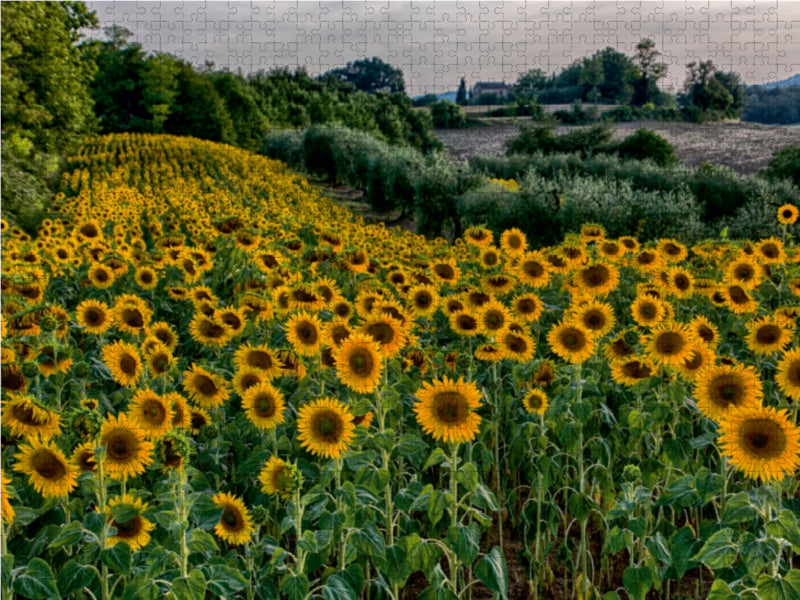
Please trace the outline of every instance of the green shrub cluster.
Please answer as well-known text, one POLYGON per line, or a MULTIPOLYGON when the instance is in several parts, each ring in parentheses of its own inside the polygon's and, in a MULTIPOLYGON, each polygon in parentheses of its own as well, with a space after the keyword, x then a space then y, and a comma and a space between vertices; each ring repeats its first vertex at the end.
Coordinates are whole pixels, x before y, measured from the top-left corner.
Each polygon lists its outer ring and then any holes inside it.
POLYGON ((595 124, 588 127, 574 129, 557 137, 554 132, 554 124, 549 123, 535 126, 524 125, 520 127, 520 135, 507 141, 507 154, 532 154, 538 151, 546 154, 560 152, 578 152, 585 156, 589 156, 598 152, 605 151, 612 137, 612 130, 608 124, 595 124))
POLYGON ((668 141, 649 129, 642 128, 637 130, 633 135, 627 137, 621 142, 615 146, 614 150, 621 158, 631 158, 637 160, 644 160, 649 159, 660 165, 678 164, 678 160, 673 147, 668 141))
POLYGON ((603 111, 599 119, 617 122, 627 122, 643 120, 670 121, 684 121, 684 115, 679 108, 675 107, 655 106, 651 104, 641 106, 634 106, 624 105, 603 111))
POLYGON ((800 186, 800 147, 796 146, 788 146, 784 148, 773 152, 772 158, 764 172, 765 177, 773 180, 788 179, 793 181, 795 185, 800 186))
POLYGON ((430 113, 434 127, 439 128, 461 128, 467 126, 467 121, 466 116, 460 106, 447 100, 442 100, 429 104, 430 113))

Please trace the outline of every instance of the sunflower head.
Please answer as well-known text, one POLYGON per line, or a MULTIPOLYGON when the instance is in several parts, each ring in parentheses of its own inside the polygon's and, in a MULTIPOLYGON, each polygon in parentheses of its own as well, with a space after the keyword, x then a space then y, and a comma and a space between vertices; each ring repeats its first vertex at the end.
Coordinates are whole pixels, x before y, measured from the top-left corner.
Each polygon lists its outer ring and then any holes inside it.
POLYGON ((298 414, 298 437, 302 446, 312 453, 327 458, 339 458, 344 452, 354 436, 353 416, 348 406, 338 400, 330 398, 321 398, 310 402, 299 409, 298 414))
POLYGON ((779 222, 784 225, 794 224, 797 221, 799 212, 797 207, 792 204, 788 203, 780 207, 777 212, 777 217, 779 222))
POLYGON ((143 473, 145 469, 153 460, 152 452, 153 444, 147 440, 144 432, 125 414, 110 417, 101 428, 98 445, 104 449, 103 462, 104 470, 110 476, 116 479, 125 480, 129 477, 143 473))
POLYGON ((532 414, 544 414, 550 404, 547 395, 540 389, 532 389, 527 393, 523 399, 523 405, 526 411, 532 414))
POLYGON ((414 407, 417 420, 423 430, 437 441, 448 443, 473 442, 479 431, 481 417, 473 410, 479 407, 481 394, 476 385, 461 378, 455 381, 446 376, 441 380, 434 380, 432 384, 426 382, 416 395, 418 401, 414 407))
POLYGON ((268 459, 263 468, 259 476, 262 492, 269 494, 276 494, 285 499, 290 497, 302 484, 302 477, 295 464, 286 462, 282 459, 273 456, 268 459))
POLYGON ((19 447, 20 452, 14 456, 17 462, 14 466, 14 470, 28 475, 31 486, 45 498, 59 498, 67 496, 77 485, 77 468, 69 462, 59 448, 53 442, 42 442, 33 438, 28 444, 24 444, 19 447))
POLYGON ((273 429, 284 422, 285 403, 282 393, 267 381, 246 390, 242 397, 242 408, 250 421, 260 429, 273 429))
POLYGON ((107 523, 117 532, 107 538, 107 545, 112 546, 125 541, 130 547, 131 551, 136 551, 147 545, 150 540, 150 532, 156 526, 142 515, 149 505, 127 493, 120 497, 110 499, 106 509, 106 515, 107 523))
POLYGON ((695 392, 698 408, 707 416, 714 419, 722 419, 728 411, 735 407, 744 408, 757 408, 761 406, 763 392, 761 382, 754 368, 738 364, 727 365, 723 364, 719 366, 710 365, 701 376, 696 379, 695 392))
POLYGON ((355 333, 342 341, 341 346, 333 350, 333 355, 338 377, 346 386, 359 393, 368 393, 373 392, 379 382, 383 372, 383 362, 380 344, 369 335, 365 333, 355 333))

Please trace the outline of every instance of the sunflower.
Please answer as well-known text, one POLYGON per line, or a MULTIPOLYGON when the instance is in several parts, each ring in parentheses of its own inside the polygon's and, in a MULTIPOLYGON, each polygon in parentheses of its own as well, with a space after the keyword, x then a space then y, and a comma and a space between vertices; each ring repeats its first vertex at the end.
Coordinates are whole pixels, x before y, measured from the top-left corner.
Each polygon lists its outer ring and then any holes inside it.
POLYGON ((66 497, 77 484, 77 475, 75 466, 70 463, 59 448, 52 442, 42 442, 36 439, 30 439, 28 444, 24 444, 19 447, 20 452, 14 456, 17 462, 12 469, 27 475, 33 488, 45 498, 53 498, 66 497))
POLYGON ((686 247, 682 244, 673 239, 660 239, 657 245, 656 250, 666 263, 677 263, 685 259, 688 254, 686 247))
POLYGON ((429 434, 437 441, 448 443, 472 442, 479 432, 481 417, 473 411, 480 406, 481 393, 474 383, 464 382, 461 377, 456 381, 444 376, 442 380, 435 380, 431 383, 425 382, 416 394, 417 401, 414 407, 415 417, 425 433, 429 434))
POLYGON ((126 480, 130 476, 141 474, 152 461, 153 444, 145 439, 145 434, 125 413, 109 417, 101 428, 98 445, 106 449, 102 463, 105 471, 108 475, 116 479, 126 480))
POLYGON ((547 394, 540 389, 531 389, 525 396, 522 401, 525 409, 528 413, 535 414, 544 414, 549 406, 549 402, 547 394))
POLYGON ((598 253, 605 258, 610 259, 618 259, 623 253, 623 248, 618 241, 610 240, 600 240, 597 246, 598 253))
POLYGON ((580 304, 569 311, 569 317, 575 319, 585 328, 597 337, 602 337, 612 329, 616 321, 612 306, 597 300, 592 300, 580 304))
POLYGON ((331 348, 338 348, 353 333, 346 320, 335 317, 323 326, 322 337, 322 345, 331 348))
POLYGON ((47 345, 39 348, 35 358, 37 366, 40 372, 45 378, 60 372, 67 372, 73 363, 70 355, 64 348, 60 352, 52 345, 47 345))
POLYGON ((663 301, 645 296, 638 296, 631 305, 631 311, 634 321, 639 325, 643 327, 647 327, 658 324, 665 318, 667 311, 665 304, 663 301))
POLYGON ((784 225, 788 225, 793 224, 797 221, 799 212, 797 207, 788 203, 783 205, 778 209, 777 216, 779 222, 784 225))
POLYGON ((676 366, 682 364, 689 356, 692 349, 693 341, 690 331, 687 326, 675 323, 665 323, 654 327, 649 335, 643 341, 647 355, 654 364, 676 366))
POLYGON ((287 376, 293 377, 299 381, 305 378, 307 371, 305 366, 296 354, 288 350, 279 350, 276 357, 278 359, 283 374, 287 376))
POLYGON ((252 519, 247 508, 241 499, 229 493, 220 492, 213 496, 212 500, 217 507, 223 510, 220 519, 213 531, 223 540, 232 545, 241 545, 249 540, 253 532, 252 519))
POLYGON ((502 350, 504 357, 520 362, 526 362, 532 359, 535 351, 535 342, 529 335, 509 329, 499 334, 498 338, 498 342, 502 350))
POLYGON ((276 494, 285 499, 291 496, 297 485, 297 469, 295 465, 288 463, 282 459, 273 456, 268 459, 263 468, 258 478, 263 492, 269 494, 276 494))
POLYGON ((135 425, 143 432, 146 437, 151 439, 159 437, 170 431, 172 427, 172 414, 171 405, 169 401, 152 390, 146 389, 136 391, 126 414, 135 425))
POLYGON ((236 371, 232 383, 234 391, 240 396, 244 395, 246 391, 263 383, 267 383, 269 380, 264 374, 264 372, 258 369, 248 367, 244 367, 236 371))
POLYGON ((505 354, 503 350, 499 345, 492 343, 488 344, 483 344, 477 347, 474 353, 475 357, 480 360, 490 362, 495 362, 505 358, 505 354))
POLYGON ((354 431, 353 416, 348 406, 338 400, 330 398, 322 398, 310 402, 299 409, 297 421, 298 435, 302 447, 316 455, 328 458, 339 458, 352 440, 354 431))
POLYGON ((780 390, 788 397, 796 401, 800 400, 800 347, 796 347, 787 351, 778 363, 775 375, 775 380, 780 390))
POLYGON ((707 417, 718 420, 726 415, 729 410, 735 407, 744 408, 760 408, 763 394, 762 385, 754 368, 738 364, 724 365, 710 366, 702 375, 698 376, 695 382, 695 393, 698 407, 707 417))
POLYGON ((780 352, 789 344, 792 339, 793 333, 793 327, 790 326, 769 317, 765 317, 752 322, 747 325, 748 334, 745 338, 748 348, 756 354, 767 355, 776 352, 780 352))
POLYGON ((287 333, 287 338, 296 353, 303 356, 314 356, 319 352, 321 339, 321 323, 317 317, 308 313, 302 312, 296 312, 288 321, 286 325, 287 333))
POLYGON ((360 332, 368 334, 376 341, 380 344, 382 356, 388 359, 393 358, 398 355, 407 342, 407 337, 401 323, 397 320, 387 315, 372 315, 368 319, 362 326, 360 332))
POLYGON ((10 427, 12 436, 19 437, 37 437, 43 441, 49 440, 61 432, 60 415, 53 411, 48 410, 40 406, 34 397, 26 395, 13 395, 2 405, 2 425, 10 427))
POLYGON ((777 410, 771 407, 750 407, 731 409, 720 422, 719 451, 729 458, 732 465, 744 473, 747 477, 764 481, 780 481, 787 477, 792 477, 800 465, 800 429, 792 423, 786 410, 777 410))
POLYGON ((563 359, 573 364, 579 364, 593 355, 595 347, 595 342, 593 334, 577 323, 562 321, 552 328, 548 334, 547 339, 554 353, 563 359))
POLYGON ((156 270, 150 266, 146 265, 141 265, 135 269, 134 280, 138 286, 145 290, 152 290, 158 285, 158 274, 156 270))
POLYGON ((511 291, 514 287, 516 280, 513 275, 501 273, 487 275, 481 278, 481 287, 492 294, 503 295, 511 291))
POLYGON ((667 293, 675 296, 678 298, 688 298, 694 293, 694 279, 690 271, 686 269, 678 267, 672 267, 667 271, 666 276, 667 293))
POLYGON ((189 324, 189 331, 192 339, 201 344, 213 347, 219 348, 225 345, 232 337, 231 332, 227 325, 213 317, 197 312, 189 324))
POLYGON ((90 299, 82 301, 76 308, 76 319, 79 325, 87 332, 93 334, 103 334, 109 329, 112 323, 112 319, 108 305, 100 301, 90 299))
POLYGON ((228 398, 230 391, 227 383, 220 377, 192 363, 192 367, 188 370, 183 372, 183 388, 189 395, 190 399, 202 407, 207 409, 220 407, 228 398))
POLYGON ((529 323, 538 321, 541 316, 544 309, 544 305, 540 298, 535 293, 526 293, 514 297, 511 301, 511 305, 514 315, 524 322, 529 323))
POLYGON ((443 258, 433 262, 431 269, 432 274, 436 280, 441 283, 447 283, 454 284, 458 281, 460 274, 456 261, 452 258, 443 258))
POLYGON ((759 262, 769 264, 775 264, 782 263, 785 258, 784 247, 782 242, 776 238, 772 237, 767 239, 762 240, 755 245, 755 255, 759 262))
POLYGON ((257 369, 262 372, 264 377, 269 380, 276 378, 281 374, 281 369, 276 357, 273 353, 266 345, 254 346, 249 343, 238 348, 234 356, 234 361, 238 369, 244 369, 246 368, 257 369))
POLYGON ((15 510, 11 505, 8 498, 8 491, 5 487, 12 482, 12 478, 8 477, 0 469, 0 520, 5 524, 12 524, 15 514, 15 510))
POLYGON ((97 468, 97 463, 95 457, 94 446, 93 442, 83 442, 76 447, 73 451, 70 460, 72 464, 80 470, 80 472, 94 472, 97 468))
POLYGON ((408 303, 415 318, 432 316, 436 312, 438 305, 438 295, 434 286, 429 284, 422 284, 410 288, 407 295, 408 299, 408 303))
POLYGON ((374 418, 374 415, 372 411, 368 411, 363 414, 354 416, 353 423, 355 427, 361 426, 368 430, 374 418))
POLYGON ((548 387, 555 379, 555 370, 553 365, 548 359, 540 363, 532 378, 532 385, 539 387, 548 387))
POLYGON ((127 543, 133 553, 148 544, 150 540, 150 532, 156 526, 142 515, 149 505, 127 493, 122 496, 110 499, 106 509, 106 522, 117 531, 106 539, 108 546, 113 546, 121 542, 127 543), (136 513, 133 517, 124 521, 118 521, 113 517, 114 509, 118 506, 123 506, 131 511, 124 514, 136 513))
POLYGON ((697 315, 689 324, 690 330, 697 343, 700 343, 712 350, 715 349, 719 341, 719 330, 708 318, 702 315, 697 315))
POLYGON ((235 337, 242 333, 246 324, 246 316, 243 310, 230 307, 216 310, 214 314, 214 320, 227 328, 229 337, 235 337))
POLYGON ((731 286, 722 286, 721 291, 724 301, 724 305, 728 307, 731 311, 738 315, 755 311, 758 305, 757 301, 749 295, 745 289, 737 285, 731 286))
POLYGON ((525 235, 519 228, 512 228, 504 231, 501 235, 500 242, 500 246, 507 256, 514 257, 522 255, 527 248, 527 240, 525 235))
POLYGON ((651 250, 643 249, 636 253, 634 257, 630 261, 633 266, 643 274, 654 272, 661 268, 663 264, 663 262, 658 253, 651 250))
POLYGON ((502 331, 507 325, 510 320, 510 317, 507 310, 503 304, 496 300, 492 300, 477 309, 477 315, 479 326, 479 331, 485 335, 492 336, 502 331))
POLYGON ((547 260, 543 254, 539 252, 527 252, 520 257, 518 262, 513 271, 521 283, 529 285, 535 288, 542 287, 548 283, 550 279, 550 266, 547 260))
POLYGON ((273 429, 285 421, 284 417, 285 405, 282 393, 270 384, 266 382, 249 388, 242 396, 242 408, 251 422, 260 429, 273 429))
POLYGON ((477 316, 468 310, 459 310, 449 315, 450 324, 453 330, 460 335, 470 337, 476 336, 480 334, 480 322, 477 316))
POLYGON ((146 329, 147 337, 151 336, 157 339, 168 348, 170 352, 174 352, 178 342, 178 336, 170 325, 166 322, 161 321, 159 322, 151 323, 146 329))
POLYGON ((724 279, 728 285, 736 285, 746 290, 751 290, 756 288, 761 284, 763 277, 763 272, 756 258, 752 256, 742 253, 728 264, 725 270, 724 279))
POLYGON ((115 277, 114 272, 109 268, 101 264, 95 264, 88 271, 87 276, 90 282, 95 288, 102 289, 110 288, 114 283, 115 277))
POLYGON ((649 378, 654 375, 654 369, 647 359, 643 358, 630 358, 611 362, 611 373, 614 381, 621 385, 631 386, 635 385, 641 381, 649 378))
POLYGON ((5 393, 14 394, 24 394, 28 388, 28 384, 27 380, 23 374, 20 365, 9 362, 2 365, 0 369, 0 387, 5 393))
POLYGON ((118 383, 126 387, 134 387, 142 374, 142 365, 140 356, 136 347, 126 342, 118 341, 112 344, 103 346, 101 352, 103 362, 110 372, 113 379, 118 383))
POLYGON ((163 344, 156 341, 145 355, 145 361, 152 376, 157 378, 167 373, 173 361, 173 356, 169 349, 163 344))
POLYGON ((585 244, 602 241, 606 236, 606 230, 602 225, 595 223, 588 223, 581 226, 579 234, 582 242, 585 244))
POLYGON ((576 280, 581 291, 596 296, 607 294, 616 288, 619 282, 619 272, 613 265, 601 262, 598 262, 583 268, 578 271, 576 280))
POLYGON ((714 351, 702 344, 695 342, 687 356, 677 367, 680 373, 690 382, 694 382, 700 374, 706 371, 710 366, 714 364, 715 356, 714 351))
POLYGON ((482 247, 486 246, 492 243, 493 239, 493 233, 489 229, 482 227, 474 226, 465 230, 464 235, 464 239, 466 242, 475 246, 482 247))
POLYGON ((361 333, 356 333, 345 339, 339 347, 333 350, 333 356, 340 381, 357 393, 370 393, 375 389, 381 378, 383 371, 383 364, 380 344, 367 334, 361 333))
POLYGON ((481 249, 479 257, 479 261, 483 269, 490 269, 502 265, 502 258, 499 250, 493 246, 488 246, 481 249))
POLYGON ((212 420, 208 412, 200 408, 194 407, 190 407, 188 411, 189 413, 189 423, 190 433, 194 436, 198 435, 204 427, 212 424, 212 420))

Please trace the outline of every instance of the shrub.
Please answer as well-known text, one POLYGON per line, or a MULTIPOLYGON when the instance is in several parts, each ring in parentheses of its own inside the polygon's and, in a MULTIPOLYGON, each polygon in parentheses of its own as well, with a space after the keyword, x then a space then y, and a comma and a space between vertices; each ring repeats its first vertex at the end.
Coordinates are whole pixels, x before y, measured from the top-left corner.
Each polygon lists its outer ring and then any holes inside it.
POLYGON ((446 100, 441 101, 430 104, 430 112, 433 122, 433 126, 439 128, 460 128, 466 126, 467 120, 460 106, 446 100))
POLYGON ((617 145, 616 151, 622 158, 629 158, 640 160, 650 159, 657 164, 664 166, 670 165, 678 163, 673 147, 668 141, 651 130, 644 128, 637 130, 634 134, 627 137, 617 145))
POLYGON ((712 222, 722 217, 731 216, 747 201, 747 194, 740 175, 728 168, 704 163, 688 177, 688 185, 701 204, 703 220, 707 222, 712 222))
POLYGON ((553 151, 555 147, 554 125, 548 124, 534 126, 522 125, 520 128, 520 134, 516 137, 506 141, 507 155, 516 154, 532 154, 538 151, 545 153, 549 153, 553 151))
POLYGON ((781 179, 783 178, 792 180, 794 184, 800 186, 800 147, 796 146, 789 146, 773 152, 772 158, 764 172, 765 176, 770 179, 781 179))
POLYGON ((612 135, 612 131, 609 125, 604 123, 599 123, 587 127, 577 128, 555 138, 554 145, 554 149, 559 152, 577 152, 585 156, 590 155, 602 150, 604 146, 610 142, 612 135))
POLYGON ((271 158, 285 162, 296 169, 301 169, 304 167, 302 154, 303 138, 304 132, 301 130, 287 130, 279 131, 275 130, 270 132, 265 136, 262 148, 262 153, 271 158))

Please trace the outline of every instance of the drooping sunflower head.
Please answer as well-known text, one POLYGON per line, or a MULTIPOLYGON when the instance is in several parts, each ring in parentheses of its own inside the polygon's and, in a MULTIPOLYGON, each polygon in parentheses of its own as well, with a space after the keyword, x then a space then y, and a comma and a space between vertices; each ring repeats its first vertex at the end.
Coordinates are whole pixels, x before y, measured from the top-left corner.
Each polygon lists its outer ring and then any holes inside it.
POLYGON ((103 466, 105 471, 110 477, 121 480, 143 473, 145 469, 152 461, 153 444, 145 439, 146 435, 125 413, 108 418, 101 428, 98 446, 105 448, 103 459, 103 466))
POLYGON ((122 496, 110 499, 106 509, 106 515, 107 523, 116 530, 115 534, 107 538, 107 545, 112 546, 122 542, 127 543, 133 553, 145 546, 150 542, 150 532, 156 526, 142 515, 148 506, 138 498, 134 498, 131 494, 126 493, 122 496), (124 520, 114 516, 125 514, 124 520))
POLYGON ((778 481, 794 475, 800 465, 800 429, 792 423, 786 411, 780 411, 770 407, 733 408, 721 419, 719 443, 720 451, 730 459, 731 464, 752 479, 760 479, 764 481, 778 481))
POLYGON ((435 380, 431 383, 425 382, 416 394, 417 401, 414 407, 416 418, 424 432, 432 436, 435 440, 453 444, 473 441, 479 432, 481 418, 474 410, 480 406, 481 393, 473 382, 466 382, 460 377, 456 382, 446 376, 441 380, 435 380))
POLYGON ((17 471, 27 475, 33 488, 45 498, 58 498, 67 496, 77 485, 77 475, 75 466, 70 463, 58 447, 53 442, 42 442, 36 439, 31 439, 28 444, 23 444, 19 447, 20 451, 14 458, 18 461, 13 468, 17 471))
POLYGON ((95 457, 94 446, 93 442, 83 442, 74 449, 70 459, 73 465, 77 467, 80 472, 94 472, 97 468, 97 462, 95 457))
POLYGON ((477 347, 474 353, 476 359, 488 362, 495 362, 505 358, 505 353, 502 348, 502 347, 495 343, 486 343, 488 344, 483 344, 477 347))
POLYGON ((695 392, 698 408, 708 417, 718 420, 725 417, 729 410, 735 407, 744 408, 760 408, 763 395, 762 384, 754 368, 738 364, 728 365, 723 364, 719 366, 710 366, 701 376, 697 377, 695 385, 695 392))
POLYGON ((633 386, 642 381, 649 378, 654 375, 654 369, 652 364, 645 358, 639 358, 633 357, 612 362, 611 367, 612 378, 619 384, 629 386, 633 386))
POLYGON ((61 417, 57 412, 49 410, 41 406, 33 396, 18 394, 14 394, 2 404, 2 424, 10 427, 12 435, 17 436, 35 437, 45 441, 50 440, 61 432, 61 417))
POLYGON ((330 398, 321 398, 310 402, 299 409, 298 414, 298 437, 302 446, 312 453, 327 458, 339 458, 344 452, 354 436, 353 416, 348 406, 338 400, 330 398))
POLYGON ((273 456, 268 459, 263 468, 259 476, 259 481, 262 485, 261 488, 264 493, 271 494, 276 494, 285 499, 290 497, 299 484, 299 473, 295 464, 289 463, 277 457, 273 456))

